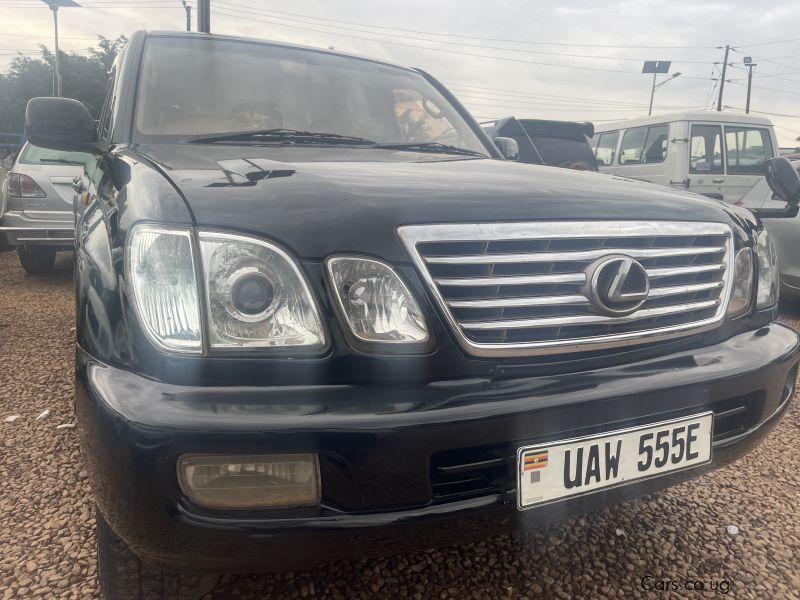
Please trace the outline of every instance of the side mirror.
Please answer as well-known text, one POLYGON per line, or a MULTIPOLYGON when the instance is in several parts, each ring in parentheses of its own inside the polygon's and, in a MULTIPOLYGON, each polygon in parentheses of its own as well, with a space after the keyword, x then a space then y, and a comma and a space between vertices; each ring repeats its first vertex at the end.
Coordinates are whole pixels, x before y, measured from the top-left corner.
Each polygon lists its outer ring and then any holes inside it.
POLYGON ((99 151, 95 122, 90 112, 82 102, 73 99, 50 97, 36 97, 28 101, 25 116, 25 132, 29 142, 33 145, 54 150, 95 152, 99 151))
POLYGON ((776 157, 766 161, 766 179, 769 186, 776 196, 788 204, 784 209, 758 209, 751 211, 762 218, 793 218, 798 214, 800 199, 800 176, 787 158, 783 157, 776 157))
POLYGON ((513 138, 503 137, 496 137, 493 141, 500 152, 505 159, 517 161, 519 160, 519 147, 517 142, 513 138))

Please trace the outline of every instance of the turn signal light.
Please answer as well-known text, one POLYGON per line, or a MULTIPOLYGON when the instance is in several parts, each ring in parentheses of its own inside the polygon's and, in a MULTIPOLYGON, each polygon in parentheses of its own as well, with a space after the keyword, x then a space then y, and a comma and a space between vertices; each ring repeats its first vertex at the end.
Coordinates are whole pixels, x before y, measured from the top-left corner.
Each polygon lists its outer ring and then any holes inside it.
POLYGON ((209 508, 231 509, 293 508, 318 504, 321 496, 317 454, 276 454, 272 455, 184 455, 178 459, 178 475, 181 488, 188 498, 197 505, 209 508))

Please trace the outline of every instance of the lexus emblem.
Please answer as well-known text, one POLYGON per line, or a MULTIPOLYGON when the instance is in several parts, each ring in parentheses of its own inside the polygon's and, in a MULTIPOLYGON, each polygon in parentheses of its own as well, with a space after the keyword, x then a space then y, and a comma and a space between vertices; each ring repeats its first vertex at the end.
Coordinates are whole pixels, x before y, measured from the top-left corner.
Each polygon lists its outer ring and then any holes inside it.
POLYGON ((623 255, 610 255, 597 260, 587 269, 588 297, 595 312, 610 316, 624 316, 635 312, 647 299, 649 292, 649 279, 646 271, 640 263, 631 257, 623 255))

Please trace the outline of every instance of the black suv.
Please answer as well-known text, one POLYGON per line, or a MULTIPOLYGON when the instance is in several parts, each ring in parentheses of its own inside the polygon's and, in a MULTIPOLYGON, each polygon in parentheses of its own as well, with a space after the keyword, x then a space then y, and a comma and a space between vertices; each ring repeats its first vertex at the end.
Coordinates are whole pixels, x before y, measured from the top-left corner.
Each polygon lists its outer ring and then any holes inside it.
POLYGON ((483 128, 492 139, 509 138, 515 142, 518 153, 517 160, 524 163, 554 166, 579 170, 588 170, 599 171, 589 140, 594 136, 594 125, 589 122, 580 122, 533 119, 518 119, 514 117, 507 117, 492 122, 483 124, 483 128))
MULTIPOLYGON (((397 552, 530 526, 656 491, 732 461, 757 444, 782 416, 792 396, 799 357, 797 332, 776 322, 778 283, 774 252, 758 220, 742 209, 634 181, 505 161, 483 130, 443 85, 422 71, 324 50, 204 34, 135 32, 115 64, 98 128, 83 105, 70 99, 31 99, 26 116, 27 135, 38 146, 91 152, 76 201, 76 411, 96 503, 100 581, 107 598, 184 597, 207 589, 214 577, 195 571, 281 570, 337 559, 397 552)), ((778 159, 773 179, 791 203, 798 197, 798 175, 778 159)))

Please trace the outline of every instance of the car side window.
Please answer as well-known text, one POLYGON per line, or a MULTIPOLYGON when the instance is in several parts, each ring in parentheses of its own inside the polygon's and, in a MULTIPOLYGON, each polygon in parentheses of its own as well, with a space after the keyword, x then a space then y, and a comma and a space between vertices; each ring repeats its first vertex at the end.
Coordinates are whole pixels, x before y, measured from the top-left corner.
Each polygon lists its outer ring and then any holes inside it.
POLYGON ((660 125, 649 127, 648 129, 644 145, 643 163, 656 163, 663 162, 666 158, 668 147, 669 129, 669 125, 660 125))
POLYGON ((644 127, 640 127, 627 130, 623 137, 619 155, 619 164, 623 165, 628 164, 637 164, 642 162, 642 150, 647 129, 644 127))
POLYGON ((722 157, 722 138, 721 127, 716 125, 692 125, 690 140, 690 157, 689 172, 696 174, 722 174, 724 171, 722 157))
POLYGON ((727 174, 765 175, 766 171, 765 161, 774 155, 769 131, 765 129, 725 126, 725 139, 727 163, 727 174))
POLYGON ((116 75, 116 69, 112 69, 110 73, 106 89, 106 94, 98 125, 98 138, 101 142, 110 140, 112 129, 112 118, 113 110, 116 75))
POLYGON ((613 164, 616 154, 617 145, 619 138, 619 131, 605 132, 600 134, 595 148, 595 156, 598 166, 608 166, 613 164))

